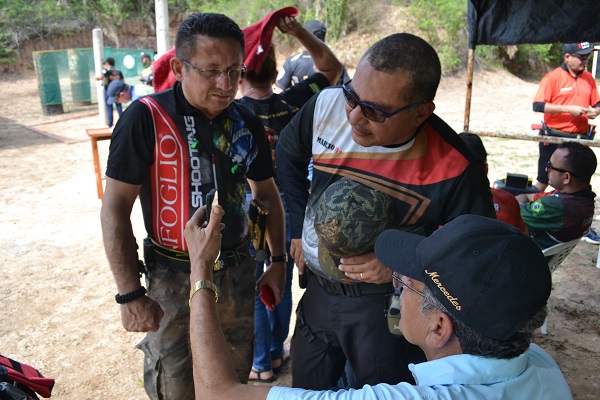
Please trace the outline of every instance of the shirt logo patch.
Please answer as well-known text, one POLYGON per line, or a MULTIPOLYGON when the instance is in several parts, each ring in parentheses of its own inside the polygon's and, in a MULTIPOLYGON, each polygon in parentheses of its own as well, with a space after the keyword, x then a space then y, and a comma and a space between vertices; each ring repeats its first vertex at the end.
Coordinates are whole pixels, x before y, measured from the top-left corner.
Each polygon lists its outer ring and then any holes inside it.
POLYGON ((534 214, 541 214, 545 211, 544 206, 540 200, 534 202, 531 209, 534 214))

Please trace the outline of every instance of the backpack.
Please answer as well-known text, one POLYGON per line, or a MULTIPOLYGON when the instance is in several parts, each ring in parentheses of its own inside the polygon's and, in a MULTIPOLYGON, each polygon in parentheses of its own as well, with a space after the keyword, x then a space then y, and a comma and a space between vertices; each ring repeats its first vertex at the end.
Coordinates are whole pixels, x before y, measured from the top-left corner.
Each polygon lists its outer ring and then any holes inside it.
POLYGON ((37 394, 45 398, 49 398, 55 382, 54 378, 45 378, 38 370, 31 366, 0 355, 0 399, 5 400, 31 400, 29 399, 39 400, 37 394))

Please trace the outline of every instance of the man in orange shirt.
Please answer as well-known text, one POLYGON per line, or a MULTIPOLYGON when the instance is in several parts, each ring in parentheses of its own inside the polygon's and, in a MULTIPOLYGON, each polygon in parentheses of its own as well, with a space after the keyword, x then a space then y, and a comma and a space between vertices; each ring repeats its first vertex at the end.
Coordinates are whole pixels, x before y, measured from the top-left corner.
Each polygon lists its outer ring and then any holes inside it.
MULTIPOLYGON (((587 63, 594 49, 589 42, 563 44, 563 64, 543 77, 533 103, 533 111, 544 113, 544 120, 547 129, 542 133, 550 136, 590 138, 588 119, 594 119, 600 112, 600 99, 594 78, 586 69, 587 63)), ((540 142, 540 155, 538 163, 538 173, 536 185, 542 192, 548 187, 548 176, 545 170, 547 164, 558 145, 540 142)))

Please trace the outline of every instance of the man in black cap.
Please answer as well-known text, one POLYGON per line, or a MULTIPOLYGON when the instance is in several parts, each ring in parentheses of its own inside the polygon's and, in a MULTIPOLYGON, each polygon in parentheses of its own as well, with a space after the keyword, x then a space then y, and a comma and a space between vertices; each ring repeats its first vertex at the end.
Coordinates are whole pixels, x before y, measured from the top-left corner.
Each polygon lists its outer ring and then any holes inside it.
MULTIPOLYGON (((589 42, 564 44, 562 49, 563 57, 563 64, 543 77, 533 103, 533 111, 544 113, 544 122, 545 126, 540 133, 545 135, 571 138, 591 139, 590 132, 589 119, 594 119, 600 112, 600 99, 594 77, 585 69, 594 48, 589 42)), ((540 142, 539 147, 538 174, 535 186, 543 192, 548 186, 548 175, 546 171, 546 166, 558 145, 540 142)))
POLYGON ((113 127, 113 104, 115 104, 118 112, 119 118, 122 114, 123 110, 121 105, 130 102, 139 98, 140 96, 135 94, 135 87, 125 83, 121 78, 110 82, 106 90, 106 101, 108 121, 108 127, 113 127))
POLYGON ((190 335, 196 396, 216 400, 235 398, 244 400, 389 399, 572 399, 571 391, 559 367, 545 351, 531 342, 533 332, 541 326, 547 314, 547 303, 552 285, 550 271, 542 253, 531 239, 509 224, 481 216, 462 215, 449 222, 427 237, 399 230, 385 230, 375 242, 375 255, 390 270, 396 287, 401 288, 399 329, 408 341, 420 347, 427 356, 427 361, 409 365, 417 385, 406 383, 369 385, 347 391, 310 391, 288 387, 248 386, 241 384, 237 379, 220 326, 215 302, 219 295, 212 281, 212 265, 219 252, 222 208, 216 205, 211 211, 210 222, 206 225, 206 208, 200 208, 186 225, 185 234, 191 257, 191 281, 197 289, 190 292, 191 325, 190 335))
MULTIPOLYGON (((280 73, 276 82, 276 86, 284 90, 304 80, 316 72, 313 60, 307 49, 302 51, 287 58, 280 73)), ((321 22, 316 20, 312 20, 304 23, 304 28, 315 36, 320 40, 325 42, 325 37, 327 30, 326 26, 321 22)), ((350 79, 345 68, 340 79, 341 83, 348 81, 350 79)))

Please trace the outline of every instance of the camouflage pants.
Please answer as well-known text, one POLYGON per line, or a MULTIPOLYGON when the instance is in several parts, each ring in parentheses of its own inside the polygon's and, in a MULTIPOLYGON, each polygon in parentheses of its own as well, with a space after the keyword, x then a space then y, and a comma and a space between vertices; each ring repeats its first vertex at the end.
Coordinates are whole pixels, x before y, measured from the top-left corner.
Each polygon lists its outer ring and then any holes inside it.
MULTIPOLYGON (((137 346, 145 353, 144 366, 144 385, 149 398, 155 400, 179 400, 194 399, 194 389, 191 352, 189 345, 189 294, 190 288, 189 273, 172 269, 157 262, 146 278, 148 296, 160 303, 164 313, 158 332, 149 332, 137 346)), ((251 368, 253 352, 253 325, 254 311, 255 261, 248 255, 240 265, 214 273, 214 280, 219 292, 218 310, 221 324, 232 353, 237 373, 242 382, 246 383, 251 368)))

